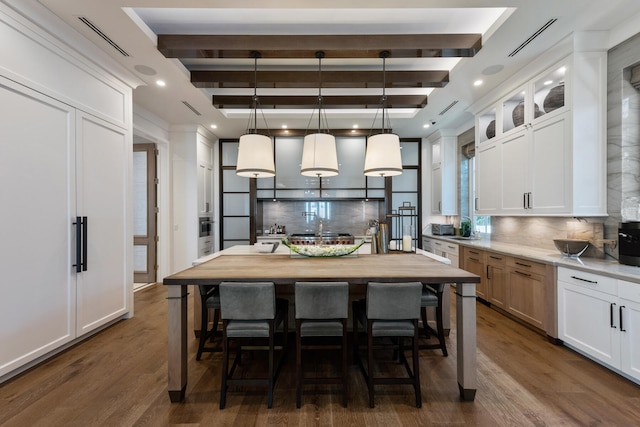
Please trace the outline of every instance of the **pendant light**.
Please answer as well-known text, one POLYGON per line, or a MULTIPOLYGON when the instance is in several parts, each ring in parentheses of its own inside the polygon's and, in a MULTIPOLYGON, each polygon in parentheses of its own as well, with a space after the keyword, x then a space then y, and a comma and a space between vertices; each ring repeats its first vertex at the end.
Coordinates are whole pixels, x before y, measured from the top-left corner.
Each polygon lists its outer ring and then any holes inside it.
POLYGON ((388 115, 385 121, 386 97, 386 59, 389 55, 389 51, 382 51, 379 56, 383 59, 383 92, 381 101, 382 109, 382 128, 381 133, 368 137, 365 159, 364 174, 368 176, 380 176, 382 177, 393 176, 402 174, 402 164, 400 150, 400 144, 398 135, 391 133, 390 125, 388 115))
POLYGON ((275 176, 275 165, 271 138, 257 133, 257 112, 259 105, 259 99, 257 96, 257 59, 261 56, 259 52, 251 52, 254 59, 254 94, 252 100, 252 107, 246 133, 240 137, 236 170, 236 174, 243 177, 256 178, 266 178, 275 176), (253 129, 250 128, 253 121, 253 129))
MULTIPOLYGON (((305 176, 325 177, 336 176, 339 172, 338 167, 335 137, 328 132, 328 125, 326 131, 322 132, 322 96, 321 61, 324 56, 324 52, 315 52, 319 62, 319 84, 318 107, 318 129, 317 133, 306 135, 304 139, 301 167, 301 174, 305 176)), ((324 120, 326 126, 326 116, 324 120)))

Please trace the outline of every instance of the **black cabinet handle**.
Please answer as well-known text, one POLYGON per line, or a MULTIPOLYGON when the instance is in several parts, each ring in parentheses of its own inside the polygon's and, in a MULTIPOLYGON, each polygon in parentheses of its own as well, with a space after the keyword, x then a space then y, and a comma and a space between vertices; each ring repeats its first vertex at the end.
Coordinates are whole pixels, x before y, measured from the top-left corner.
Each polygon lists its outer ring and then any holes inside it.
POLYGON ((593 284, 597 284, 599 282, 586 279, 581 278, 576 276, 569 276, 573 279, 578 280, 589 283, 593 284))
POLYGON ((75 225, 76 237, 76 259, 74 265, 76 273, 77 272, 87 271, 87 232, 88 222, 86 216, 82 217, 78 216, 72 224, 75 225))
POLYGON ((515 264, 521 266, 529 268, 533 267, 529 264, 521 263, 516 261, 515 264))
POLYGON ((611 303, 610 306, 610 327, 615 329, 616 327, 614 324, 614 306, 616 305, 615 303, 611 303))
POLYGON ((82 271, 87 271, 87 253, 88 243, 87 245, 88 235, 87 231, 88 229, 88 220, 86 216, 82 217, 82 271))
POLYGON ((72 224, 75 225, 76 249, 76 257, 75 264, 73 264, 76 272, 82 272, 82 266, 81 262, 82 258, 82 224, 81 217, 78 216, 72 224))
POLYGON ((527 209, 526 201, 527 193, 523 193, 523 208, 526 209, 527 209))
POLYGON ((623 324, 623 310, 625 307, 624 305, 619 307, 619 315, 620 331, 623 332, 628 332, 624 329, 623 324))
POLYGON ((486 267, 486 278, 488 279, 492 278, 490 276, 490 267, 488 264, 486 267))
POLYGON ((526 273, 516 270, 514 270, 515 273, 519 275, 527 277, 531 277, 533 275, 526 273))

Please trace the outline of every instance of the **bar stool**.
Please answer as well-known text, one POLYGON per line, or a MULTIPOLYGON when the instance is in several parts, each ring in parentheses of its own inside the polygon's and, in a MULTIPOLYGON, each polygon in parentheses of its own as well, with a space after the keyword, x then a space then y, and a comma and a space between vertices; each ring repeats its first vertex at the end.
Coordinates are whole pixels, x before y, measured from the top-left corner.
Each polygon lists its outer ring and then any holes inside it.
POLYGON ((347 330, 349 287, 348 282, 295 282, 296 350, 296 370, 297 384, 296 407, 300 408, 301 404, 303 385, 308 384, 342 384, 342 403, 346 408, 348 399, 347 342, 347 330), (302 350, 329 349, 342 349, 342 357, 341 376, 335 377, 311 378, 303 376, 302 367, 302 350), (316 342, 312 345, 307 344, 303 346, 303 338, 308 338, 307 342, 319 337, 342 337, 341 346, 336 346, 331 343, 320 344, 316 342))
POLYGON ((227 386, 234 385, 266 386, 268 395, 267 400, 268 409, 272 407, 274 386, 286 354, 288 327, 288 300, 275 299, 275 285, 271 282, 221 282, 220 287, 220 295, 221 315, 223 322, 223 362, 221 380, 220 409, 224 409, 226 401, 227 386), (253 345, 253 339, 266 339, 269 344, 265 347, 250 346, 250 350, 268 350, 268 371, 266 377, 252 378, 235 378, 233 375, 241 359, 242 345, 249 339, 253 345), (274 364, 275 342, 275 330, 283 324, 283 346, 278 362, 274 364), (237 341, 237 352, 230 370, 229 369, 229 347, 232 340, 237 341))
POLYGON ((206 347, 206 341, 209 340, 213 341, 217 333, 218 325, 220 314, 220 304, 219 289, 217 285, 213 285, 209 286, 205 285, 198 285, 201 301, 201 325, 198 349, 197 353, 196 360, 200 360, 203 352, 219 352, 223 350, 220 346, 214 347, 206 347), (210 309, 214 309, 214 316, 212 328, 208 331, 208 317, 210 309))
POLYGON ((428 339, 433 333, 437 338, 439 343, 433 344, 420 344, 418 349, 441 349, 444 357, 448 356, 445 339, 443 321, 443 293, 445 285, 443 284, 425 284, 422 289, 421 302, 421 315, 423 326, 423 332, 428 339), (432 328, 428 323, 426 309, 428 307, 435 307, 436 311, 436 325, 437 331, 432 328))
POLYGON ((413 384, 416 400, 416 407, 421 408, 421 396, 419 374, 418 334, 418 320, 420 316, 422 284, 418 282, 400 283, 386 283, 371 282, 368 284, 366 299, 353 302, 353 309, 354 355, 368 384, 369 398, 369 407, 374 408, 374 384, 413 384), (398 344, 393 344, 394 349, 398 351, 400 361, 404 364, 408 377, 374 377, 373 372, 374 338, 390 337, 398 339, 398 344), (358 346, 358 323, 363 326, 367 335, 367 367, 366 371, 360 356, 358 346), (412 347, 413 370, 409 365, 405 356, 403 342, 403 338, 411 338, 412 347))

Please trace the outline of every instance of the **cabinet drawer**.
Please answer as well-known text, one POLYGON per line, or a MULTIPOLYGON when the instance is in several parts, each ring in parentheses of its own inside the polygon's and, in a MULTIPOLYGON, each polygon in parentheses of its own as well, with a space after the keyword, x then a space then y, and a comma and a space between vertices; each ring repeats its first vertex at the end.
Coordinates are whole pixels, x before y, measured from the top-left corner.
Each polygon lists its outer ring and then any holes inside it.
POLYGON ((546 266, 543 264, 523 259, 511 257, 507 257, 506 264, 513 269, 524 271, 529 273, 536 274, 545 275, 546 266))
POLYGON ((561 267, 558 267, 558 281, 572 284, 606 293, 612 295, 617 295, 617 280, 613 278, 586 272, 569 269, 561 267))
POLYGON ((457 244, 445 243, 444 242, 443 251, 444 251, 449 255, 458 256, 459 254, 459 247, 457 244))
POLYGON ((620 298, 623 298, 635 302, 640 303, 640 283, 636 283, 620 280, 618 282, 618 290, 620 298))
POLYGON ((497 266, 501 266, 505 264, 506 260, 506 256, 500 254, 488 252, 486 254, 486 263, 490 265, 497 266))

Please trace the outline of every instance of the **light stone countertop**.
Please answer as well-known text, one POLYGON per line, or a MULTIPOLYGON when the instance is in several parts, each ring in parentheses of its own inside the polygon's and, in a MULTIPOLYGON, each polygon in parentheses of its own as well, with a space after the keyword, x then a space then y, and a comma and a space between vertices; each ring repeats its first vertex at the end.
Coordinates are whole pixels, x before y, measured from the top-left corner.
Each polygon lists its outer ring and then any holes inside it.
POLYGON ((634 282, 640 284, 640 267, 619 264, 616 260, 609 258, 605 259, 591 258, 571 258, 562 256, 558 251, 550 249, 544 249, 499 242, 494 242, 487 239, 474 240, 472 239, 467 240, 455 239, 449 236, 443 236, 423 234, 423 237, 426 237, 457 244, 467 247, 474 247, 489 250, 507 255, 514 256, 560 267, 566 267, 574 269, 608 276, 623 280, 634 282))

